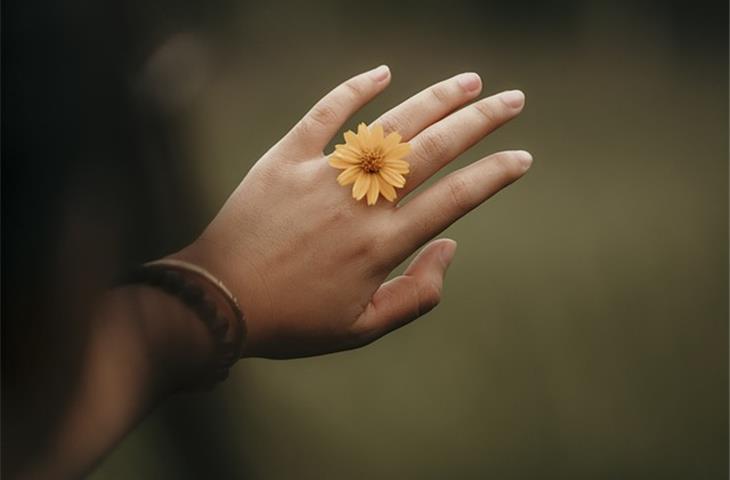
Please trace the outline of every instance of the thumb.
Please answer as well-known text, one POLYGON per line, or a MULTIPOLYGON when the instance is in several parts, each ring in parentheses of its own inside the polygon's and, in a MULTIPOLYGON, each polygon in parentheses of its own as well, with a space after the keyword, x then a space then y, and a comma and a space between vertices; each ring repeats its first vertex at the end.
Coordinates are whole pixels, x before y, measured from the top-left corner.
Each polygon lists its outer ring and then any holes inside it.
POLYGON ((366 344, 406 324, 431 310, 440 302, 444 276, 454 256, 457 244, 452 239, 439 239, 428 244, 413 260, 403 274, 383 284, 375 293, 369 305, 356 323, 357 330, 363 333, 366 344))

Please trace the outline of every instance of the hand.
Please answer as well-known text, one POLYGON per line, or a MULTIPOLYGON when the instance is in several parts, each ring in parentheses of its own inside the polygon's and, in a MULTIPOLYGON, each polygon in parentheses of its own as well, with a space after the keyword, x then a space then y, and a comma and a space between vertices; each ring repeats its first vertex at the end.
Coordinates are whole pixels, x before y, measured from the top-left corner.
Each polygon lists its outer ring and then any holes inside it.
POLYGON ((410 173, 394 204, 381 199, 375 206, 353 200, 350 187, 341 187, 335 180, 340 171, 329 166, 323 150, 346 121, 390 83, 390 71, 384 66, 353 77, 326 95, 275 145, 254 166, 198 240, 174 256, 200 264, 221 278, 238 296, 246 316, 248 335, 243 355, 282 358, 315 355, 362 346, 428 312, 439 303, 444 275, 457 247, 453 240, 436 240, 424 248, 402 275, 383 283, 390 272, 417 249, 462 216, 523 175, 533 160, 525 151, 510 151, 493 154, 445 177, 400 205, 400 200, 454 158, 522 111, 525 96, 519 91, 504 92, 466 105, 481 92, 481 80, 475 73, 462 74, 427 88, 376 119, 387 131, 398 131, 412 145, 410 173))

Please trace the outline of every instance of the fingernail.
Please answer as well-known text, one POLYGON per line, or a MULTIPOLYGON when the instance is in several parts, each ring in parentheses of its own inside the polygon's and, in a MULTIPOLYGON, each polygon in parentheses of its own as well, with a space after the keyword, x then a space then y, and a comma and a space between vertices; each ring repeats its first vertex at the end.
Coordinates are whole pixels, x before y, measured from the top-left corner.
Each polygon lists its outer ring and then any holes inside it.
POLYGON ((448 239, 442 243, 444 243, 441 248, 440 254, 441 260, 446 270, 451 263, 454 257, 457 244, 454 240, 448 239))
POLYGON ((524 171, 529 169, 533 161, 532 155, 528 152, 523 150, 513 152, 513 154, 522 167, 524 171))
POLYGON ((375 81, 378 82, 384 81, 390 75, 390 71, 388 65, 382 65, 374 69, 369 72, 370 77, 375 81))
POLYGON ((504 103, 513 108, 517 108, 521 107, 524 103, 525 96, 523 92, 519 90, 513 90, 507 91, 499 95, 501 99, 504 103))
POLYGON ((463 88, 465 92, 470 93, 474 92, 481 89, 482 83, 480 78, 478 74, 471 72, 467 72, 469 73, 464 73, 457 76, 457 81, 459 85, 463 88))

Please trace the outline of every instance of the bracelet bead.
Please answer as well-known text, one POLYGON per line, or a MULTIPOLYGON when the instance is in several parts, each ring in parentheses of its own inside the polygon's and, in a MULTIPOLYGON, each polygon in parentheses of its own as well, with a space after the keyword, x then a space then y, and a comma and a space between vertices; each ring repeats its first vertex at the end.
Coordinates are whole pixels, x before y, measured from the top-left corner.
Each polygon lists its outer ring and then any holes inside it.
POLYGON ((199 266, 178 260, 164 259, 144 264, 133 270, 118 283, 123 284, 146 284, 157 288, 181 300, 205 324, 213 339, 214 353, 206 372, 189 383, 192 388, 209 388, 228 377, 230 368, 240 356, 243 341, 245 337, 245 318, 237 300, 221 281, 199 266), (231 311, 232 315, 227 316, 220 312, 215 301, 211 299, 201 286, 201 282, 210 286, 224 298, 231 311))

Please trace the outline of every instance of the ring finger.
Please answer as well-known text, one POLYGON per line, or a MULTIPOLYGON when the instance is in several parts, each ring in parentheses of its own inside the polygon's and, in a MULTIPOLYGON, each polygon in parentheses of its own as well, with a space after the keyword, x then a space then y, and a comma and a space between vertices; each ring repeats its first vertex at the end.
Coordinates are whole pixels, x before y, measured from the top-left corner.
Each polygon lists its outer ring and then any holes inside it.
POLYGON ((524 94, 518 90, 512 90, 488 97, 473 103, 453 113, 422 131, 411 140, 412 151, 408 158, 410 169, 405 187, 397 192, 400 199, 402 198, 459 155, 499 127, 519 114, 524 106, 524 94))

